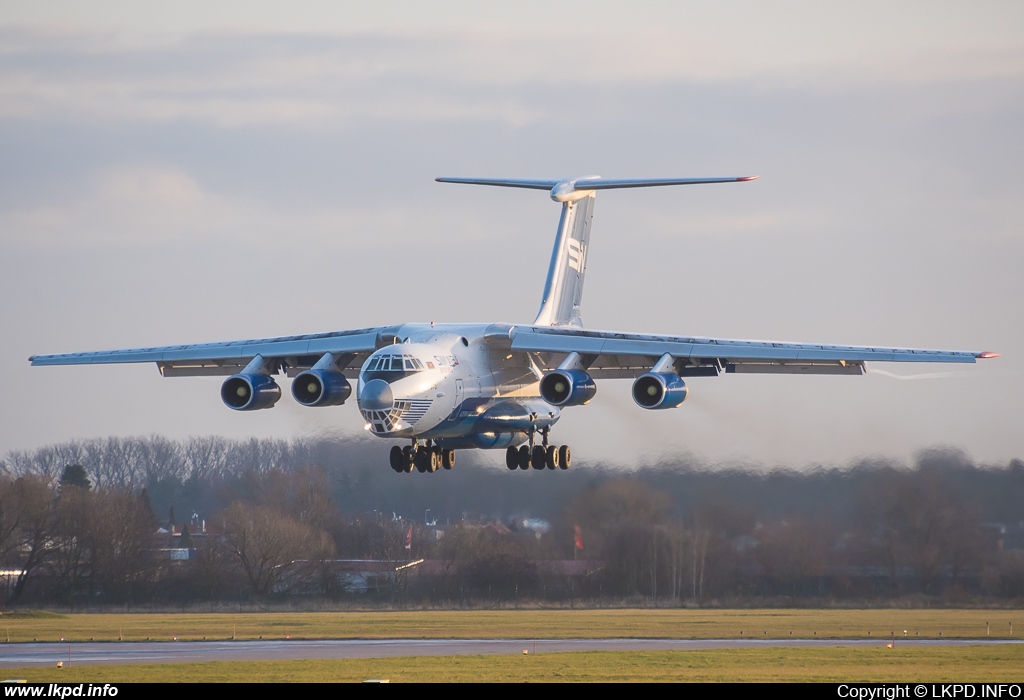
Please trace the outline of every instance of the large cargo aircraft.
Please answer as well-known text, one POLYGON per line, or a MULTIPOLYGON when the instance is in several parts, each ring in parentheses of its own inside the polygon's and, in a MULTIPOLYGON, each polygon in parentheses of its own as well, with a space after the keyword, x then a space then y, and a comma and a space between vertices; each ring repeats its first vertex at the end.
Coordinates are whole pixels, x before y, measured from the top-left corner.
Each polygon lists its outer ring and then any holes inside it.
POLYGON ((587 404, 597 393, 596 379, 632 378, 632 397, 642 410, 678 408, 688 396, 687 377, 741 373, 863 375, 866 362, 918 362, 971 363, 997 353, 753 341, 599 331, 583 328, 580 312, 595 197, 599 190, 751 181, 757 177, 666 179, 611 179, 588 177, 561 180, 523 179, 436 178, 440 182, 547 190, 562 209, 539 311, 533 324, 448 324, 414 323, 296 336, 200 344, 33 356, 32 365, 56 365, 155 362, 163 377, 227 375, 220 392, 222 401, 234 411, 271 409, 282 396, 275 375, 292 377, 291 392, 296 402, 310 408, 343 405, 354 392, 367 430, 377 436, 405 441, 391 447, 390 466, 397 472, 430 472, 454 467, 456 449, 505 449, 508 469, 568 469, 571 461, 570 447, 551 444, 549 437, 562 408, 587 404))

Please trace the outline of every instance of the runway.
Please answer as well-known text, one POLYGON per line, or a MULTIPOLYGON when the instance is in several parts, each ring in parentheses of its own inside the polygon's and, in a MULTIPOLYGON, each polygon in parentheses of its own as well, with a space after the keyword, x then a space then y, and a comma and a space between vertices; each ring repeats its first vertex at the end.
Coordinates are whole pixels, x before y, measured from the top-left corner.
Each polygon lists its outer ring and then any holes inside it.
MULTIPOLYGON (((199 662, 403 657, 408 656, 443 656, 485 654, 509 654, 593 651, 697 650, 798 647, 883 647, 889 640, 877 639, 539 639, 432 639, 255 641, 99 643, 34 643, 0 644, 0 667, 49 666, 59 662, 82 665, 108 665, 199 662)), ((913 640, 896 638, 897 647, 961 646, 1024 643, 1024 640, 989 640, 951 639, 913 640)))

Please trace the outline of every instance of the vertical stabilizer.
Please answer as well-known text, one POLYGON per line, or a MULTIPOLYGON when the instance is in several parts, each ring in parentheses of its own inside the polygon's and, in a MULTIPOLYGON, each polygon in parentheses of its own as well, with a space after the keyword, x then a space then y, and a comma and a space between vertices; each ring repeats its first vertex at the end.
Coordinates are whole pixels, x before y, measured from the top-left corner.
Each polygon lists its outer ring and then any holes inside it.
POLYGON ((563 205, 540 309, 533 325, 554 326, 565 325, 582 326, 580 310, 595 195, 597 190, 752 181, 756 176, 720 178, 670 178, 612 179, 593 176, 571 179, 473 178, 436 177, 439 182, 545 190, 549 190, 551 199, 563 205))
POLYGON ((591 191, 586 196, 570 201, 563 202, 562 209, 540 308, 534 325, 569 325, 582 326, 580 311, 595 196, 591 191))

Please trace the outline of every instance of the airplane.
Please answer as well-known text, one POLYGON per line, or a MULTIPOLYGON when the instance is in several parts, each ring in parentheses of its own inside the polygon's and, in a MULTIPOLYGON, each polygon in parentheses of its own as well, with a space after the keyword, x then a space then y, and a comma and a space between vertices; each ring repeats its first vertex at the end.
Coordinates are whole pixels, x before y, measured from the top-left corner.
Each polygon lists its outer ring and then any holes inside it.
POLYGON ((614 179, 592 176, 564 179, 436 178, 437 182, 544 190, 562 207, 539 311, 532 324, 451 324, 413 323, 295 336, 199 344, 32 356, 33 366, 155 362, 162 376, 227 376, 219 392, 226 407, 240 411, 271 409, 282 396, 275 375, 290 376, 292 397, 301 405, 313 408, 344 405, 357 382, 356 402, 370 434, 409 442, 391 447, 389 461, 393 471, 430 473, 453 468, 457 449, 505 449, 508 470, 569 469, 572 457, 570 446, 550 444, 550 434, 563 408, 588 404, 596 395, 598 378, 630 378, 634 402, 646 411, 678 408, 690 394, 685 378, 752 373, 823 375, 862 375, 868 362, 917 362, 972 363, 998 353, 773 342, 585 330, 581 318, 581 303, 596 192, 604 190, 753 181, 757 176, 721 178, 614 179))

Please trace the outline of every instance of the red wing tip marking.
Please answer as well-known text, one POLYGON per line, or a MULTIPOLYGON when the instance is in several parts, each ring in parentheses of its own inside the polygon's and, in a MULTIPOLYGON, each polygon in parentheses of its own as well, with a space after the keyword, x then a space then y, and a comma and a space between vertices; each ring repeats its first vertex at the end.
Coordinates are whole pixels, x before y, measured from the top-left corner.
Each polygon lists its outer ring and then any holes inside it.
POLYGON ((755 180, 759 178, 759 176, 744 176, 746 177, 741 177, 737 178, 737 181, 743 182, 744 181, 750 181, 755 180))
POLYGON ((980 359, 987 359, 999 357, 1001 353, 985 351, 987 352, 981 352, 976 356, 980 359))

